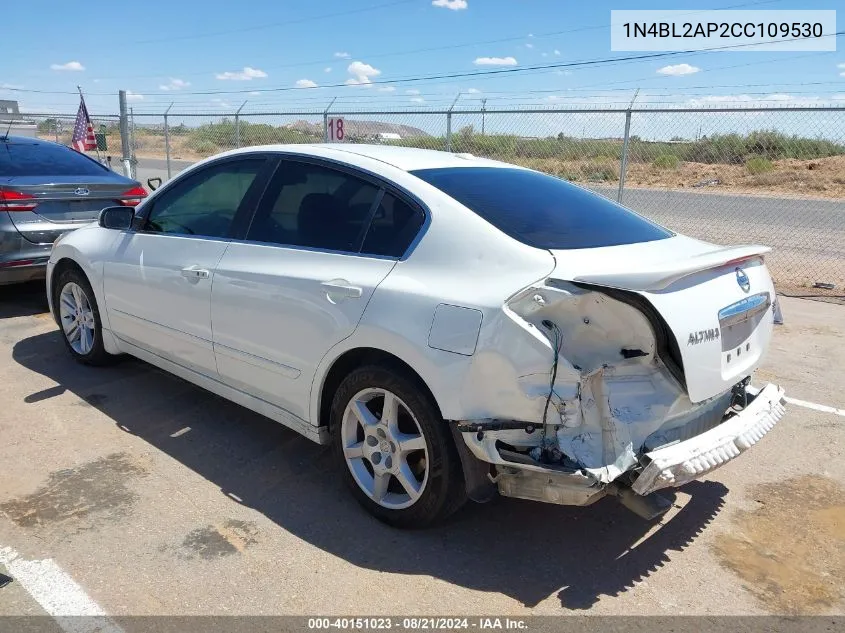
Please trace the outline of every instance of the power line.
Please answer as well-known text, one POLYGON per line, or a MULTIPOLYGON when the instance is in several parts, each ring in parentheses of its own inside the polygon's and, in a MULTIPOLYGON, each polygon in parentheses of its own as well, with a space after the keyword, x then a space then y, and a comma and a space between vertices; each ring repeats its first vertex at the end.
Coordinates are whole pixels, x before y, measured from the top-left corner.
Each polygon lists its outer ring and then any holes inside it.
MULTIPOLYGON (((506 75, 536 71, 552 71, 564 68, 575 68, 622 64, 652 59, 658 59, 683 55, 694 56, 714 52, 727 51, 773 43, 782 43, 805 38, 789 38, 787 39, 775 39, 763 42, 727 45, 695 50, 669 51, 626 56, 537 65, 522 67, 493 69, 478 71, 461 71, 442 74, 415 76, 394 79, 374 80, 366 84, 356 84, 356 87, 402 83, 415 83, 425 81, 444 79, 506 75)), ((271 88, 256 88, 233 90, 186 91, 182 95, 225 95, 313 90, 332 88, 349 88, 349 83, 324 85, 314 88, 302 88, 294 86, 287 86, 271 88)), ((76 94, 73 92, 51 91, 16 88, 6 88, 11 91, 47 94, 76 94)), ((843 35, 845 31, 837 31, 820 37, 837 37, 843 35)), ((87 93, 91 95, 110 95, 113 93, 87 93)), ((754 62, 737 66, 752 65, 754 62)))

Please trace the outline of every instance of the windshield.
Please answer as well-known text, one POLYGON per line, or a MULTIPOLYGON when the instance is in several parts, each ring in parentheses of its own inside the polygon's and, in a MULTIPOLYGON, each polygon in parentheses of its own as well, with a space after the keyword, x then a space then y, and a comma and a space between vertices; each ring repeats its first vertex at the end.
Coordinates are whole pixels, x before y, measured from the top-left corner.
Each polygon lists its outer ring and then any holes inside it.
POLYGON ((462 167, 416 170, 411 173, 444 192, 511 237, 531 246, 547 249, 578 249, 620 245, 652 241, 672 237, 672 233, 637 214, 599 195, 555 177, 526 169, 486 167, 462 167))

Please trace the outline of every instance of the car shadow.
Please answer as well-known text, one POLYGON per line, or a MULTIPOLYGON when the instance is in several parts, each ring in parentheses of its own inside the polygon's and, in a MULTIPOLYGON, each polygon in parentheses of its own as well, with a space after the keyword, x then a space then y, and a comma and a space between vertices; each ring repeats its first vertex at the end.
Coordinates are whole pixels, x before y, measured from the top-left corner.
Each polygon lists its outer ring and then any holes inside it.
POLYGON ((683 489, 691 497, 676 514, 651 533, 654 524, 642 520, 609 498, 587 508, 562 507, 502 498, 485 505, 469 504, 442 526, 428 530, 400 531, 378 523, 362 510, 344 488, 326 449, 275 423, 142 362, 127 358, 106 369, 78 366, 65 351, 57 330, 23 339, 14 346, 13 357, 20 364, 55 381, 56 387, 27 395, 26 402, 37 404, 68 390, 112 419, 117 426, 149 443, 213 483, 225 495, 260 512, 287 531, 321 549, 363 568, 401 574, 427 575, 470 589, 506 594, 530 607, 556 594, 563 607, 576 610, 588 609, 602 596, 617 596, 666 564, 672 551, 682 551, 692 542, 723 506, 727 488, 716 482, 693 482, 683 489))
POLYGON ((37 281, 21 284, 16 284, 0 286, 0 319, 28 316, 47 313, 49 309, 45 291, 45 285, 43 281, 37 281))

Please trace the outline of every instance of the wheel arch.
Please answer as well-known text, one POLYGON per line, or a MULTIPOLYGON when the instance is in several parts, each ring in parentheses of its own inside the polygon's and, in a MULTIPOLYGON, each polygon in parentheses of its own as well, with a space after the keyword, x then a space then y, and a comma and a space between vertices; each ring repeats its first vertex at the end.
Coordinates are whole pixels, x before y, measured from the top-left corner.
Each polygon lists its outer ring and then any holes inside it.
POLYGON ((356 368, 368 365, 379 365, 393 368, 400 371, 413 381, 431 400, 438 412, 442 417, 442 410, 432 390, 420 374, 407 362, 395 354, 376 347, 354 347, 343 352, 333 361, 325 373, 320 385, 316 407, 316 420, 319 427, 328 427, 330 409, 334 394, 345 377, 356 368))
POLYGON ((78 270, 91 284, 91 279, 82 266, 72 258, 66 256, 59 259, 54 265, 50 279, 49 294, 52 315, 57 324, 59 324, 58 307, 55 301, 58 280, 65 271, 70 270, 78 270))

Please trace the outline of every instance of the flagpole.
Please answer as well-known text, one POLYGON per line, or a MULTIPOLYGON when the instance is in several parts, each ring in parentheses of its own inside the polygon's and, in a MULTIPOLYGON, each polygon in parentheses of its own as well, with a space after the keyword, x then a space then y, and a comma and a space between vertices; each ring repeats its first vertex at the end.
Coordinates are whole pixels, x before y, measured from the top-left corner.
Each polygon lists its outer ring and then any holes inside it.
MULTIPOLYGON (((96 131, 95 133, 95 147, 97 155, 97 162, 102 164, 98 143, 96 141, 96 131)), ((78 90, 81 99, 84 105, 84 96, 81 89, 81 85, 77 85, 78 90)), ((87 104, 85 110, 88 115, 90 121, 90 114, 87 109, 87 104)), ((92 128, 93 130, 93 122, 91 122, 92 128)))

